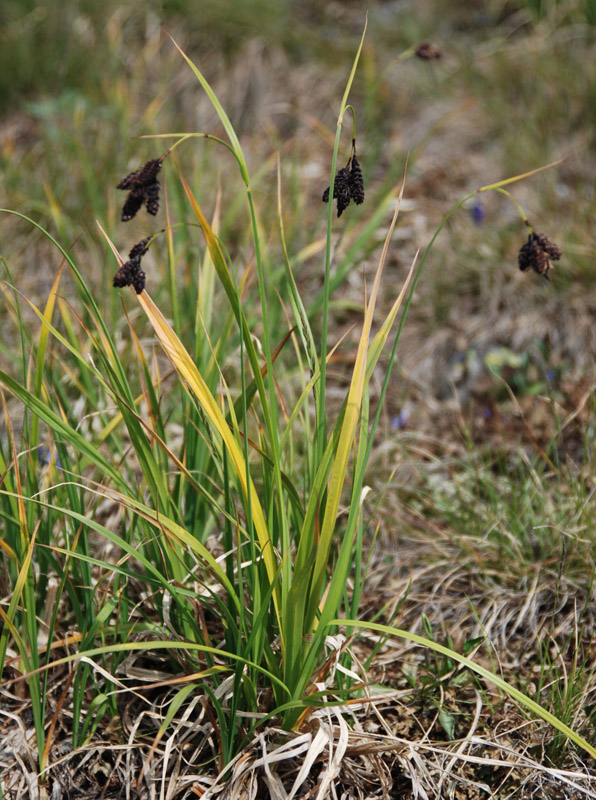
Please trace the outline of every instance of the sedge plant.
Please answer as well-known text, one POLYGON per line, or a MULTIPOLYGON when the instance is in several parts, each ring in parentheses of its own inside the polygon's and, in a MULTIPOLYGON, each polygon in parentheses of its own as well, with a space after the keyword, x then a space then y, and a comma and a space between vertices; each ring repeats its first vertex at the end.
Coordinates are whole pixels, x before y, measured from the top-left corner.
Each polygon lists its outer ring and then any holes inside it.
MULTIPOLYGON (((155 659, 171 674, 168 712, 155 742, 190 698, 200 694, 218 743, 216 756, 223 768, 273 716, 286 730, 299 729, 317 706, 342 703, 362 686, 350 680, 335 681, 337 632, 353 636, 364 627, 386 636, 401 636, 481 675, 593 755, 594 748, 532 699, 474 661, 435 641, 390 626, 358 620, 364 573, 357 567, 355 591, 345 594, 354 565, 363 563, 363 503, 366 469, 405 318, 420 271, 440 230, 466 197, 447 214, 417 266, 414 262, 384 319, 375 320, 375 307, 404 185, 397 192, 397 202, 368 295, 348 388, 337 408, 328 402, 328 311, 335 278, 332 274, 333 202, 328 205, 323 290, 316 303, 321 314, 320 339, 298 287, 284 235, 283 185, 278 167, 277 226, 284 269, 283 287, 270 285, 271 262, 244 152, 225 110, 199 68, 179 50, 216 110, 226 138, 203 133, 161 135, 171 141, 167 154, 200 137, 235 160, 246 199, 245 212, 254 257, 246 269, 238 270, 219 236, 220 198, 210 219, 187 178, 178 173, 193 221, 180 226, 165 203, 165 226, 133 247, 126 262, 105 234, 119 263, 114 283, 133 294, 166 359, 146 355, 135 315, 127 315, 127 348, 116 341, 71 254, 36 222, 30 221, 56 248, 77 284, 86 312, 81 315, 60 296, 61 266, 43 311, 31 305, 41 324, 38 340, 25 330, 16 289, 12 308, 22 338, 21 379, 1 372, 8 444, 0 449, 1 507, 7 533, 1 544, 12 599, 1 606, 0 663, 8 686, 27 685, 33 712, 41 770, 47 766, 54 726, 46 727, 51 677, 68 664, 73 688, 72 736, 75 747, 90 741, 104 717, 118 718, 123 669, 137 655, 155 659), (182 327, 181 298, 176 299, 175 238, 181 228, 200 237, 206 248, 199 264, 192 335, 182 327), (151 296, 140 261, 161 233, 165 237, 172 308, 171 319, 151 296), (377 408, 369 406, 369 382, 393 335, 377 408), (108 524, 98 511, 107 502, 116 509, 118 525, 108 524), (280 331, 277 292, 286 299, 287 329, 280 331), (55 603, 47 614, 44 597, 51 580, 57 581, 55 603), (260 325, 250 324, 247 298, 258 305, 260 325), (13 420, 15 404, 24 412, 19 441, 13 420), (249 296, 252 277, 257 283, 257 298, 249 296), (50 453, 41 469, 42 445, 50 453), (183 434, 172 436, 173 423, 183 434)), ((120 182, 128 192, 123 217, 159 210, 156 176, 165 155, 120 182)), ((355 164, 355 114, 348 101, 364 39, 363 35, 340 106, 330 172, 331 196, 351 191, 346 167, 337 169, 346 111, 353 116, 351 170, 355 164)), ((500 189, 520 176, 478 190, 500 189)))

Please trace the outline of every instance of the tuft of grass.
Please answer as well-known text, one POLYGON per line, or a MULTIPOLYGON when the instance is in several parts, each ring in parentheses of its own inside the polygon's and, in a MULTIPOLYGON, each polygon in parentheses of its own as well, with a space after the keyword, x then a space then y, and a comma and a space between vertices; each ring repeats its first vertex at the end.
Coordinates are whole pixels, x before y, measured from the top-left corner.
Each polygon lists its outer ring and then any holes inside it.
MULTIPOLYGON (((211 83, 185 50, 175 45, 211 105, 215 132, 155 134, 129 148, 122 172, 137 171, 155 137, 170 145, 161 195, 164 228, 147 235, 145 208, 122 228, 115 199, 100 199, 94 160, 78 141, 76 153, 91 204, 111 233, 93 234, 98 259, 112 264, 98 279, 70 245, 75 209, 62 210, 52 187, 45 188, 48 218, 36 223, 33 213, 9 212, 10 225, 30 224, 34 245, 45 239, 57 252, 59 265, 44 302, 26 298, 15 278, 15 256, 4 262, 9 283, 5 293, 15 348, 5 348, 14 368, 2 371, 5 438, 0 444, 3 586, 0 656, 9 688, 28 686, 40 771, 50 764, 59 709, 72 685, 70 734, 75 748, 93 742, 99 731, 113 731, 116 742, 125 740, 128 715, 121 698, 132 694, 143 709, 157 692, 164 711, 151 742, 151 754, 200 707, 201 731, 194 743, 198 763, 215 763, 222 773, 273 724, 306 736, 313 720, 336 719, 344 741, 345 715, 370 687, 355 655, 353 638, 363 629, 378 636, 378 646, 395 636, 425 649, 425 660, 416 677, 449 738, 455 733, 454 711, 442 698, 446 685, 455 690, 474 673, 557 730, 550 755, 560 758, 568 740, 592 755, 590 719, 577 711, 589 695, 592 676, 584 656, 568 663, 542 651, 540 685, 527 695, 511 680, 473 660, 479 637, 465 639, 460 653, 450 638, 437 643, 430 620, 423 616, 424 637, 404 628, 359 620, 365 588, 367 468, 376 442, 402 331, 425 265, 431 262, 434 244, 464 206, 540 169, 467 192, 441 219, 423 255, 397 287, 385 277, 403 191, 383 186, 364 223, 356 205, 348 205, 346 226, 338 240, 333 204, 329 202, 325 231, 316 242, 292 219, 297 201, 287 186, 281 158, 255 171, 239 133, 211 83), (358 311, 357 332, 343 340, 333 328, 333 293, 377 250, 377 264, 359 301, 343 307, 358 311), (202 158, 210 180, 221 154, 220 184, 193 174, 183 157, 192 145, 210 153, 202 158), (300 268, 314 254, 323 262, 315 291, 304 290, 300 268), (134 284, 133 304, 115 299, 111 275, 116 269, 123 286, 134 284), (390 203, 396 206, 388 231, 379 243, 377 231, 390 203), (564 691, 549 682, 559 663, 569 678, 564 691), (68 669, 64 695, 57 700, 53 677, 68 669), (139 281, 141 250, 149 276, 145 290, 139 281), (67 300, 62 288, 67 279, 74 283, 74 299, 67 300), (147 687, 135 682, 150 674, 147 687)), ((478 455, 470 434, 468 459, 407 504, 447 522, 459 535, 463 554, 492 579, 504 563, 537 598, 530 576, 538 564, 553 574, 553 553, 567 541, 563 561, 570 574, 590 563, 592 514, 584 479, 562 465, 555 447, 538 446, 535 460, 505 452, 478 455), (545 507, 544 497, 562 499, 545 507)), ((363 48, 363 36, 339 108, 327 184, 334 187, 345 144, 344 117, 351 110, 353 143, 357 116, 348 101, 363 48)), ((100 163, 112 173, 116 149, 107 148, 100 163)), ((75 121, 90 111, 76 102, 66 111, 75 121)), ((517 621, 534 611, 528 600, 517 621)))

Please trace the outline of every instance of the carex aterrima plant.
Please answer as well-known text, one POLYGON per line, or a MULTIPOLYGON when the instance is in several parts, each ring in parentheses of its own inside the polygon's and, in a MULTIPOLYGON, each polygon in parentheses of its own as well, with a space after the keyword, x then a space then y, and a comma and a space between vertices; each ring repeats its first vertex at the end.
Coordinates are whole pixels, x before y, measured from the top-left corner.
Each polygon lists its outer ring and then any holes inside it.
MULTIPOLYGON (((340 634, 364 628, 409 639, 480 674, 595 756, 595 749, 527 696, 455 650, 407 631, 358 619, 362 571, 350 596, 345 592, 354 564, 362 564, 362 503, 366 470, 405 317, 421 269, 441 228, 470 195, 448 212, 416 268, 415 264, 373 334, 375 307, 403 190, 403 184, 366 303, 349 385, 339 408, 330 408, 326 391, 333 210, 356 214, 364 199, 364 183, 356 149, 356 114, 347 103, 362 48, 363 35, 340 106, 327 192, 327 227, 318 341, 299 291, 285 242, 281 174, 278 169, 278 224, 285 279, 282 287, 271 285, 267 247, 244 152, 226 112, 198 67, 178 48, 217 111, 226 139, 203 132, 157 136, 174 141, 165 155, 149 161, 118 184, 127 194, 121 218, 126 223, 144 207, 151 217, 159 214, 159 173, 166 155, 192 139, 223 147, 238 165, 257 278, 260 327, 252 329, 246 310, 247 274, 238 272, 218 234, 219 205, 209 220, 190 184, 178 174, 194 222, 176 223, 165 202, 163 228, 133 245, 126 262, 109 241, 119 265, 113 283, 116 288, 131 288, 174 372, 164 372, 163 359, 147 359, 134 321, 129 321, 130 347, 136 356, 137 376, 133 376, 73 258, 46 230, 32 222, 57 248, 78 284, 89 319, 85 324, 59 296, 60 269, 43 312, 33 307, 41 322, 40 336, 32 346, 36 368, 31 382, 24 342, 22 381, 0 372, 3 387, 26 410, 20 446, 9 423, 8 450, 0 450, 1 502, 8 533, 2 545, 13 596, 7 607, 1 606, 0 664, 8 668, 8 682, 26 682, 32 702, 40 766, 46 765, 50 743, 46 727, 48 674, 74 664, 72 734, 75 746, 90 740, 104 717, 118 719, 122 676, 137 656, 160 660, 160 684, 171 686, 164 726, 191 696, 200 696, 213 736, 201 733, 206 760, 215 756, 223 767, 272 716, 286 729, 298 729, 318 705, 342 703, 358 686, 335 677, 340 634), (206 247, 198 270, 196 308, 189 347, 175 300, 175 234, 194 230, 206 247), (171 322, 147 292, 141 261, 159 232, 167 243, 173 313, 171 322), (405 309, 393 338, 378 406, 371 414, 368 387, 403 303, 405 309), (344 116, 349 109, 353 120, 351 154, 345 166, 337 170, 344 116), (67 641, 77 651, 58 655, 61 604, 75 633, 67 641), (292 320, 285 331, 273 320, 278 289, 288 300, 292 320), (42 445, 56 455, 42 480, 36 454, 42 445), (108 524, 96 511, 109 500, 118 511, 118 525, 108 524), (56 602, 44 617, 44 594, 53 579, 56 602), (67 358, 71 392, 59 378, 67 358), (299 393, 285 378, 299 369, 299 393), (288 342, 294 343, 298 368, 287 357, 288 342), (74 390, 85 398, 85 415, 73 400, 74 390), (49 359, 51 335, 61 357, 49 359), (110 543, 105 553, 90 540, 110 543), (172 420, 182 433, 172 437, 172 420)), ((531 245, 555 261, 559 250, 534 232, 531 245)), ((498 190, 524 175, 478 189, 498 190)))

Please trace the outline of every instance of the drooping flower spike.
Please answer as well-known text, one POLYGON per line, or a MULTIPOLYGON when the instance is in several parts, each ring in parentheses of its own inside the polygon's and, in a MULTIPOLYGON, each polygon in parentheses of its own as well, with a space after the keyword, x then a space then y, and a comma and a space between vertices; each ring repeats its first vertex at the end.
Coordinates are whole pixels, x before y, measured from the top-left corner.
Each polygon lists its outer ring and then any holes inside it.
MULTIPOLYGON (((337 172, 334 181, 333 199, 337 199, 337 216, 340 217, 343 212, 348 206, 352 200, 358 205, 363 204, 365 193, 361 166, 356 154, 355 140, 352 141, 352 153, 346 165, 337 172)), ((322 199, 323 202, 329 202, 330 192, 330 186, 323 192, 322 199)))
POLYGON ((552 268, 551 260, 556 261, 560 260, 562 253, 559 247, 548 239, 544 234, 533 231, 528 237, 528 241, 522 246, 518 254, 518 263, 520 270, 524 271, 529 268, 534 269, 538 274, 542 275, 545 279, 550 280, 549 273, 552 268))
POLYGON ((149 215, 155 216, 159 209, 159 193, 160 185, 157 179, 163 160, 167 157, 168 152, 159 158, 148 161, 139 169, 129 174, 117 184, 117 189, 129 191, 121 213, 121 221, 125 222, 134 218, 144 203, 149 215))
POLYGON ((148 250, 149 245, 153 237, 147 237, 133 246, 129 253, 129 260, 122 265, 115 274, 113 280, 113 286, 116 288, 121 288, 132 285, 138 295, 144 290, 146 278, 145 272, 141 270, 141 259, 148 250))

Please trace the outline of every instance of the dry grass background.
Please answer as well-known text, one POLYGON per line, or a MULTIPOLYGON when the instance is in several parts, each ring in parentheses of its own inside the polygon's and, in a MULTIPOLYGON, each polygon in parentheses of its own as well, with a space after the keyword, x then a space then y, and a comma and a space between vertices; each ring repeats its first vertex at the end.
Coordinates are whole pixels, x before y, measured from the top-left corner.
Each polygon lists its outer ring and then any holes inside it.
MULTIPOLYGON (((187 129, 217 130, 217 119, 164 33, 169 32, 201 64, 238 131, 258 179, 256 197, 263 207, 274 206, 274 154, 281 150, 291 203, 287 234, 295 253, 312 246, 297 273, 301 288, 315 303, 320 284, 324 208, 319 199, 327 180, 335 113, 368 5, 371 25, 352 101, 358 114, 359 150, 367 184, 367 207, 379 206, 410 158, 402 213, 384 280, 399 285, 416 250, 424 248, 449 207, 473 188, 559 160, 560 164, 512 187, 532 224, 552 237, 565 253, 550 283, 517 269, 517 252, 527 236, 516 209, 503 195, 482 195, 482 207, 461 209, 441 234, 418 286, 400 346, 400 360, 370 468, 370 530, 379 532, 365 589, 365 613, 461 647, 482 637, 476 658, 513 681, 595 742, 596 648, 595 544, 596 274, 593 222, 596 205, 596 29, 585 22, 579 3, 546 3, 542 21, 521 4, 503 2, 327 3, 305 3, 189 4, 150 4, 143 12, 126 4, 72 4, 67 39, 85 43, 95 76, 60 69, 54 86, 39 64, 29 86, 2 86, 0 205, 29 213, 72 244, 102 307, 120 313, 110 286, 112 264, 95 230, 95 217, 116 232, 120 198, 112 186, 139 158, 135 135, 187 129), (442 50, 442 59, 428 63, 403 54, 426 38, 442 50)), ((115 744, 106 728, 82 752, 53 752, 51 797, 203 797, 287 797, 309 748, 315 763, 296 797, 595 798, 596 766, 489 686, 405 643, 384 642, 369 665, 376 638, 366 634, 353 647, 376 697, 354 705, 351 729, 332 711, 319 715, 320 749, 271 727, 237 761, 228 782, 214 785, 193 766, 213 758, 216 743, 197 744, 192 735, 205 721, 205 708, 179 722, 176 751, 160 749, 147 760, 147 744, 115 744), (276 772, 269 771, 267 757, 286 744, 276 772), (130 781, 142 767, 147 771, 142 786, 130 781)), ((20 292, 41 303, 58 267, 57 256, 21 223, 3 219, 1 251, 20 292)), ((10 710, 0 729, 0 761, 4 797, 41 797, 27 740, 27 709, 4 696, 10 710)), ((391 208, 387 208, 367 258, 354 266, 334 296, 330 331, 338 340, 361 315, 362 287, 370 278, 391 208)), ((233 167, 201 145, 177 155, 205 199, 226 183, 233 167)), ((163 696, 157 691, 149 713, 129 699, 121 711, 124 733, 149 743, 159 724, 163 696)), ((251 255, 233 214, 237 198, 230 192, 221 224, 233 258, 246 261, 251 255)), ((334 260, 339 264, 363 229, 364 217, 353 214, 335 227, 334 260)), ((0 358, 9 369, 17 333, 7 324, 0 358)), ((350 350, 332 364, 331 377, 341 386, 350 350)), ((11 316, 12 298, 5 284, 0 314, 11 316)), ((147 277, 159 294, 159 263, 147 277)), ((140 222, 127 242, 146 234, 140 222)), ((20 24, 34 26, 33 8, 20 24)), ((128 678, 143 667, 130 661, 128 678)), ((64 675, 56 677, 57 705, 64 675)), ((147 158, 158 155, 145 141, 147 158)))

